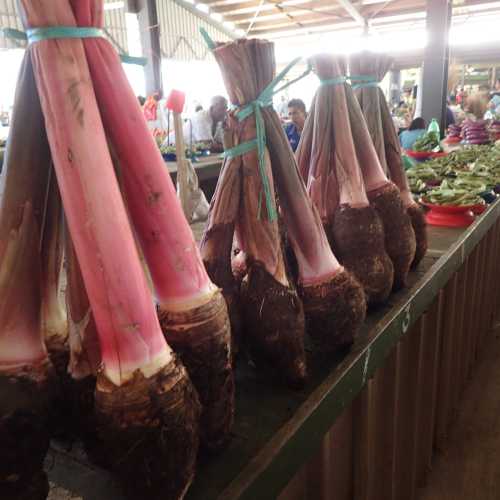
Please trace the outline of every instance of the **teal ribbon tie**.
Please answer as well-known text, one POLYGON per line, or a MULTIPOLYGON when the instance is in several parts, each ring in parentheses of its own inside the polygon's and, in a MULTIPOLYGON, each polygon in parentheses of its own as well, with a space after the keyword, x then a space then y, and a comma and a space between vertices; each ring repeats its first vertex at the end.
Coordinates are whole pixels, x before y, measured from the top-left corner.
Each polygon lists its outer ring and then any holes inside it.
POLYGON ((340 76, 335 78, 322 80, 320 78, 320 85, 322 86, 337 85, 342 84, 347 82, 347 77, 343 76, 340 76))
POLYGON ((57 26, 49 27, 31 28, 26 31, 28 42, 30 44, 45 40, 54 39, 66 39, 71 38, 75 39, 88 38, 106 38, 104 31, 102 29, 94 27, 79 27, 57 26))
MULTIPOLYGON (((256 138, 239 144, 225 151, 223 156, 226 158, 234 158, 250 152, 257 149, 258 156, 259 172, 262 183, 268 217, 270 221, 276 220, 277 216, 276 207, 273 201, 269 179, 266 174, 265 155, 266 142, 265 123, 262 114, 262 109, 267 107, 272 106, 273 96, 304 77, 312 71, 310 65, 300 76, 285 83, 284 85, 278 86, 293 66, 294 66, 303 58, 299 57, 291 61, 263 90, 255 100, 247 104, 242 106, 236 111, 235 116, 240 122, 252 115, 255 115, 256 131, 256 138)), ((204 29, 200 28, 201 34, 210 50, 214 50, 216 45, 204 29)), ((261 204, 261 197, 259 194, 259 202, 258 217, 260 220, 261 204)))
POLYGON ((364 88, 374 87, 378 87, 379 82, 380 83, 376 77, 371 75, 351 75, 349 78, 352 84, 353 89, 364 88))
MULTIPOLYGON (((37 28, 29 29, 25 32, 11 28, 0 28, 0 36, 15 40, 26 41, 30 44, 43 40, 63 38, 106 38, 105 31, 99 28, 91 27, 64 27, 59 27, 37 28)), ((143 57, 137 57, 122 53, 118 55, 123 63, 144 66, 147 64, 147 59, 143 57)))

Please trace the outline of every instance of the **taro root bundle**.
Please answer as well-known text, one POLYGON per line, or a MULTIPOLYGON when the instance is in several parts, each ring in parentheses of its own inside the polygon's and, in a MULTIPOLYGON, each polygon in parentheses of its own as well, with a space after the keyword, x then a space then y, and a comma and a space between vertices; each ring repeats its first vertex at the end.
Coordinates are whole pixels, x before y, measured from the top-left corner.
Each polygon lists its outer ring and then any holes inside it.
POLYGON ((312 66, 322 82, 315 95, 311 112, 308 117, 297 152, 298 161, 311 198, 318 209, 324 226, 329 236, 334 251, 341 261, 359 280, 363 286, 369 304, 382 303, 387 299, 393 286, 394 266, 386 251, 382 219, 367 197, 365 182, 374 183, 376 188, 385 188, 386 181, 375 168, 378 164, 371 161, 361 169, 360 164, 365 158, 358 158, 357 143, 352 139, 365 126, 362 117, 357 116, 358 123, 353 123, 352 108, 358 106, 350 88, 345 82, 344 68, 341 60, 328 55, 319 55, 311 59, 312 66))
MULTIPOLYGON (((412 261, 412 267, 417 266, 424 256, 427 250, 427 231, 424 213, 412 197, 405 172, 398 135, 385 97, 378 85, 392 65, 392 59, 386 55, 366 52, 350 55, 349 64, 349 69, 352 84, 364 115, 379 160, 383 169, 400 191, 400 196, 411 221, 414 232, 415 246, 414 257, 412 261)), ((396 239, 401 241, 401 246, 405 245, 409 254, 412 246, 410 241, 411 237, 406 228, 402 226, 392 233, 396 239)), ((404 286, 405 276, 401 274, 399 284, 404 286)))
POLYGON ((209 218, 201 245, 202 256, 211 277, 240 308, 244 321, 243 336, 256 362, 271 362, 275 371, 293 386, 301 385, 306 375, 304 348, 304 315, 309 335, 326 352, 351 344, 365 316, 365 299, 360 285, 337 261, 330 248, 317 212, 308 197, 279 119, 272 107, 272 98, 282 74, 275 78, 274 45, 268 41, 251 39, 216 45, 212 51, 220 67, 231 102, 235 108, 230 117, 233 149, 226 150, 226 157, 210 209, 209 218), (290 253, 297 273, 291 273, 284 240, 290 243, 290 253), (232 251, 233 246, 240 250, 236 257, 232 251))
POLYGON ((54 400, 55 376, 45 347, 41 321, 43 284, 40 245, 42 236, 45 197, 50 161, 50 153, 44 129, 43 118, 36 90, 30 57, 26 54, 20 71, 9 138, 1 178, 0 235, 0 441, 0 498, 7 500, 26 498, 45 498, 48 493, 48 482, 43 469, 43 461, 49 445, 51 417, 49 413, 54 400))
POLYGON ((10 445, 0 450, 0 498, 26 498, 17 492, 21 487, 43 498, 47 486, 40 468, 48 443, 48 409, 52 400, 50 379, 52 372, 42 335, 49 346, 58 345, 52 338, 65 336, 65 319, 58 292, 62 247, 62 214, 58 192, 64 209, 68 280, 66 297, 69 321, 69 369, 77 390, 85 386, 85 401, 94 425, 91 451, 123 481, 129 496, 172 499, 183 497, 194 475, 199 436, 208 449, 217 449, 227 440, 234 413, 234 386, 231 365, 229 318, 223 296, 209 278, 162 159, 126 79, 117 56, 98 28, 77 29, 76 25, 100 26, 103 18, 103 1, 23 0, 19 4, 30 43, 18 85, 18 93, 2 180, 3 188, 0 218, 0 254, 3 328, 0 332, 0 392, 0 438, 10 445), (154 286, 158 310, 138 255, 142 251, 154 286), (115 154, 123 189, 122 196, 107 141, 115 154), (52 159, 57 186, 49 170, 52 159))

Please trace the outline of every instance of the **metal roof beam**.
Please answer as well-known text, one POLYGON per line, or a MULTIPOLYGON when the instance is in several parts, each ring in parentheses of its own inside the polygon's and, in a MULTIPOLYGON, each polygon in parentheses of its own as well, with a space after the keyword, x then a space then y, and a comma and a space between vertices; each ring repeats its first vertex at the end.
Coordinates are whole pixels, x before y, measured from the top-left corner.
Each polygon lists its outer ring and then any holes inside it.
POLYGON ((355 6, 349 1, 351 0, 337 0, 337 3, 342 6, 357 23, 364 27, 365 27, 367 23, 366 19, 362 16, 355 6))

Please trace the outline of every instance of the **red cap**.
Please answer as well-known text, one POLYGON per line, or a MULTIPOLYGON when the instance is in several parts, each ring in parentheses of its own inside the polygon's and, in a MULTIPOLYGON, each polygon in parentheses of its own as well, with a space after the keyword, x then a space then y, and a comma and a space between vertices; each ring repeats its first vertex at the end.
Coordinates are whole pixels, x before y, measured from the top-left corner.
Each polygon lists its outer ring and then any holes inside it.
POLYGON ((167 99, 166 104, 167 109, 179 114, 182 113, 184 107, 185 101, 185 93, 179 90, 173 89, 170 93, 167 99))

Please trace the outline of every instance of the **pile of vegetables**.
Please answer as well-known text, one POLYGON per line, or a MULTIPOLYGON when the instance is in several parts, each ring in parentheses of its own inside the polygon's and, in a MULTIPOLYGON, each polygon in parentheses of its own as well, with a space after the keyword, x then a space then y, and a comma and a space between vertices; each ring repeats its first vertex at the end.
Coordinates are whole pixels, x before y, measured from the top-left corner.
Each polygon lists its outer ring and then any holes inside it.
POLYGON ((212 280, 222 288, 229 305, 234 329, 240 327, 241 336, 257 366, 265 366, 294 387, 302 385, 307 374, 304 347, 304 335, 306 330, 322 351, 327 353, 351 344, 364 319, 366 307, 364 294, 359 284, 338 262, 330 248, 318 214, 308 197, 279 118, 271 105, 272 90, 280 83, 275 78, 274 45, 268 41, 250 39, 213 46, 213 54, 220 67, 227 91, 233 106, 228 126, 232 136, 231 142, 242 149, 232 154, 227 153, 210 208, 209 220, 201 243, 201 253, 212 280))
MULTIPOLYGON (((403 163, 399 138, 384 94, 376 83, 382 80, 392 65, 392 59, 385 54, 365 52, 351 55, 349 62, 349 70, 356 96, 361 106, 376 153, 381 166, 398 189, 405 209, 410 218, 416 244, 412 266, 417 266, 424 256, 427 250, 427 234, 425 217, 421 208, 412 197, 403 163)), ((409 251, 411 247, 411 235, 400 226, 399 230, 394 230, 393 235, 402 240, 409 251)), ((393 216, 393 221, 397 220, 393 216)))
POLYGON ((500 184, 500 146, 476 145, 457 150, 444 157, 434 159, 416 165, 407 170, 407 174, 413 194, 420 194, 429 190, 440 184, 444 180, 450 182, 455 186, 479 193, 498 188, 500 184))
POLYGON ((483 120, 465 120, 462 126, 462 135, 465 143, 473 145, 487 144, 491 142, 489 133, 487 129, 487 121, 483 120))
POLYGON ((480 204, 484 204, 484 200, 472 191, 468 189, 455 187, 457 184, 444 180, 439 187, 431 190, 425 195, 425 200, 432 204, 438 205, 459 206, 471 206, 480 204))
MULTIPOLYGON (((71 389, 68 395, 77 407, 75 417, 87 420, 84 434, 90 454, 116 474, 131 497, 181 498, 193 479, 199 439, 208 450, 217 450, 227 442, 234 414, 234 384, 231 362, 230 329, 226 305, 218 288, 210 280, 158 148, 150 132, 114 49, 105 38, 39 40, 29 45, 20 75, 2 179, 2 194, 0 212, 0 267, 2 302, 0 338, 0 462, 0 495, 1 499, 45 498, 48 484, 41 468, 51 429, 54 392, 58 390, 47 348, 59 374, 64 372, 68 358, 71 389), (62 252, 67 256, 67 314, 59 299, 62 252), (154 291, 154 298, 143 267, 146 266, 154 291), (69 344, 69 356, 60 353, 69 344), (64 209, 64 227, 59 195, 64 209)), ((103 0, 55 0, 40 2, 22 0, 19 4, 26 28, 65 26, 103 26, 103 0)))
POLYGON ((440 140, 438 132, 430 131, 423 134, 420 138, 416 140, 413 146, 413 150, 419 152, 441 152, 442 148, 440 144, 440 140))

